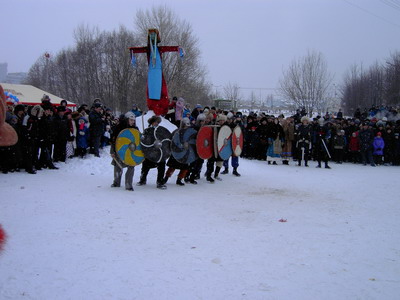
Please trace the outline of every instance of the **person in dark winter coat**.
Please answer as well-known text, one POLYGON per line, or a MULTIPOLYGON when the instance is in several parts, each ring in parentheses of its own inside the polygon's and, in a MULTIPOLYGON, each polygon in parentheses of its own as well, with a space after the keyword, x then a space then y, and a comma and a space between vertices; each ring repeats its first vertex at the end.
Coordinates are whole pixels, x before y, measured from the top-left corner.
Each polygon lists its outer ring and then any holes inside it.
POLYGON ((242 157, 251 159, 256 158, 256 150, 258 146, 259 140, 259 138, 257 130, 258 124, 254 119, 252 116, 248 116, 247 119, 247 124, 245 125, 244 134, 244 147, 242 155, 242 157))
POLYGON ((304 160, 306 168, 307 166, 308 168, 309 152, 310 154, 311 145, 312 133, 312 129, 309 123, 310 121, 308 117, 304 116, 300 119, 302 124, 298 127, 297 132, 297 148, 299 149, 300 153, 300 154, 298 158, 298 166, 301 166, 301 161, 304 160))
POLYGON ((393 157, 393 165, 398 166, 400 165, 400 135, 398 132, 394 134, 394 140, 393 157))
POLYGON ((334 136, 333 141, 334 156, 335 162, 341 164, 343 161, 344 153, 347 143, 345 132, 344 130, 339 130, 336 136, 334 136))
MULTIPOLYGON (((145 158, 142 164, 140 180, 137 184, 139 186, 146 185, 147 181, 147 177, 149 170, 153 168, 157 168, 157 188, 160 189, 165 189, 167 188, 165 184, 164 183, 164 178, 166 162, 165 161, 161 161, 158 163, 149 160, 149 159, 145 158)), ((148 119, 149 128, 145 129, 144 133, 151 128, 156 128, 161 123, 162 119, 158 116, 152 116, 152 117, 148 119)))
POLYGON ((94 106, 93 110, 91 111, 89 115, 90 131, 90 137, 92 141, 93 151, 93 152, 96 157, 100 157, 99 150, 101 142, 101 139, 104 133, 104 121, 103 123, 104 118, 102 114, 102 105, 99 103, 95 103, 94 106))
POLYGON ((368 163, 372 165, 370 166, 375 166, 375 164, 373 158, 373 148, 374 134, 373 130, 369 128, 369 124, 366 122, 364 122, 360 131, 359 130, 360 148, 360 152, 363 164, 365 165, 368 163))
POLYGON ((64 116, 65 112, 65 106, 57 106, 57 113, 54 118, 54 127, 56 135, 54 143, 54 155, 53 153, 54 162, 59 162, 57 161, 65 162, 66 158, 66 148, 67 142, 69 135, 69 130, 67 118, 64 116))
POLYGON ((39 153, 39 138, 40 136, 39 131, 40 129, 39 124, 39 120, 43 113, 43 109, 38 105, 30 108, 27 115, 24 118, 22 126, 23 134, 24 138, 23 143, 23 155, 25 163, 25 168, 28 173, 35 174, 37 170, 41 170, 38 157, 39 153))
POLYGON ((331 136, 331 130, 328 124, 323 125, 325 126, 316 125, 318 126, 315 129, 313 143, 314 141, 314 151, 315 157, 318 162, 317 168, 321 168, 321 162, 324 161, 326 169, 330 169, 329 164, 328 166, 328 161, 331 156, 329 150, 329 143, 331 136))
POLYGON ((394 153, 395 143, 395 137, 393 131, 391 127, 387 127, 386 130, 385 134, 382 136, 384 140, 385 144, 384 153, 384 163, 385 165, 389 165, 393 164, 394 153))
MULTIPOLYGON (((171 155, 168 160, 167 165, 169 167, 166 172, 163 182, 165 185, 169 179, 173 174, 176 169, 179 169, 180 171, 177 177, 176 184, 180 186, 184 186, 185 185, 183 182, 184 179, 189 170, 189 165, 187 164, 181 163, 176 160, 173 155, 171 155)), ((190 119, 185 117, 181 120, 180 129, 186 129, 190 127, 190 119)))
POLYGON ((123 173, 123 168, 127 168, 125 175, 125 189, 129 191, 133 191, 133 182, 134 170, 135 166, 130 166, 125 164, 119 157, 116 152, 116 140, 120 132, 125 129, 128 128, 138 129, 136 125, 136 118, 134 113, 131 111, 125 114, 125 120, 119 124, 113 132, 111 139, 110 153, 113 159, 111 163, 114 167, 114 179, 111 187, 120 187, 123 173))
POLYGON ((272 120, 271 119, 268 123, 268 118, 264 117, 260 120, 260 124, 257 126, 256 131, 257 137, 258 137, 256 145, 256 151, 255 158, 259 160, 266 160, 266 153, 269 145, 268 142, 269 137, 271 137, 274 133, 272 120))

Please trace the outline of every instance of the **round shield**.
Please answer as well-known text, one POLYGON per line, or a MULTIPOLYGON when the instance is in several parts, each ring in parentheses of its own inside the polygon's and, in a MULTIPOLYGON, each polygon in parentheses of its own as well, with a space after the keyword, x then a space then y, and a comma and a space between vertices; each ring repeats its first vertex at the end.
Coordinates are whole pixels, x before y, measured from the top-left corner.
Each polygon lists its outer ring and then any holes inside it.
POLYGON ((118 156, 125 165, 131 166, 135 166, 140 164, 144 159, 144 155, 140 143, 141 133, 136 129, 130 128, 126 128, 120 132, 116 140, 115 148, 118 156))
POLYGON ((171 133, 166 128, 161 126, 157 126, 156 128, 152 127, 145 129, 143 133, 141 138, 141 142, 142 150, 144 154, 144 157, 151 161, 158 163, 166 160, 170 157, 171 153, 171 133))
POLYGON ((242 131, 240 126, 236 126, 233 131, 232 136, 232 146, 233 154, 231 155, 238 157, 240 156, 242 152, 244 139, 242 131))
POLYGON ((223 125, 219 130, 217 140, 217 145, 218 153, 221 158, 221 159, 226 160, 232 155, 232 138, 231 140, 232 135, 232 131, 230 127, 226 125, 223 125))
POLYGON ((208 159, 212 157, 214 149, 213 150, 214 144, 213 129, 214 128, 206 126, 202 126, 204 127, 201 127, 197 135, 196 146, 199 157, 203 159, 208 159))
POLYGON ((175 159, 179 162, 185 164, 189 164, 195 161, 198 157, 196 150, 196 139, 197 131, 192 128, 182 129, 176 130, 173 134, 171 148, 172 154, 175 159))

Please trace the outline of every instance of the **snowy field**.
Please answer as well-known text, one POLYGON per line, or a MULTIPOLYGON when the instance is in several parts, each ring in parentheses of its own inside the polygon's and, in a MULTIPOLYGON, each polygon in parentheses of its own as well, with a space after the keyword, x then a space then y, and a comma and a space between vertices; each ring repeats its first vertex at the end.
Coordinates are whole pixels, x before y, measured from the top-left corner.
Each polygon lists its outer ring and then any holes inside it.
MULTIPOLYGON (((60 170, 44 170, 35 175, 24 173, 0 174, 1 203, 0 220, 9 237, 4 251, 0 256, 0 299, 206 299, 386 299, 400 299, 400 167, 375 167, 348 164, 338 165, 332 164, 332 170, 316 169, 314 161, 309 168, 279 165, 268 165, 264 162, 240 159, 239 171, 243 176, 222 175, 223 181, 210 184, 202 178, 197 185, 175 186, 176 171, 165 190, 155 188, 156 169, 150 171, 147 184, 130 192, 122 188, 111 188, 113 173, 109 155, 104 150, 101 158, 74 159, 59 165, 60 170)), ((136 168, 134 182, 139 180, 140 166, 136 168)))

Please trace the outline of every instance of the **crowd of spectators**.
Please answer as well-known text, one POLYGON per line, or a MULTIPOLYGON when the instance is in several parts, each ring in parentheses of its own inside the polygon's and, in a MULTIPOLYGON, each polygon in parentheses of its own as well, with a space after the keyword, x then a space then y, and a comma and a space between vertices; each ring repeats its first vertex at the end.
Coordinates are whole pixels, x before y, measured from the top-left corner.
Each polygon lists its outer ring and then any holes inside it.
MULTIPOLYGON (((316 160, 321 167, 321 161, 325 161, 325 167, 329 168, 327 160, 339 163, 348 162, 374 165, 400 165, 400 117, 395 109, 387 107, 373 107, 362 112, 358 108, 352 117, 344 117, 340 110, 335 114, 327 113, 323 116, 317 116, 311 119, 307 117, 304 109, 297 110, 296 114, 286 117, 282 114, 278 116, 251 112, 247 115, 240 112, 219 110, 214 107, 203 107, 199 103, 192 110, 182 99, 174 97, 170 104, 170 112, 164 117, 179 127, 182 118, 189 118, 192 124, 196 123, 197 116, 201 115, 207 119, 207 124, 213 124, 218 115, 224 115, 241 127, 244 135, 244 145, 241 157, 268 161, 271 165, 288 164, 291 160, 300 163, 302 159, 308 167, 307 161, 316 160)), ((88 153, 100 158, 99 149, 109 145, 113 127, 119 124, 124 115, 116 118, 110 109, 105 107, 99 99, 95 99, 91 106, 83 104, 75 111, 71 111, 65 100, 56 105, 44 94, 41 105, 27 106, 21 104, 8 106, 6 120, 18 133, 18 143, 13 146, 0 148, 0 168, 3 173, 25 171, 32 174, 44 168, 57 169, 56 163, 75 157, 85 157, 88 153)), ((143 114, 134 103, 131 111, 136 117, 143 114)))

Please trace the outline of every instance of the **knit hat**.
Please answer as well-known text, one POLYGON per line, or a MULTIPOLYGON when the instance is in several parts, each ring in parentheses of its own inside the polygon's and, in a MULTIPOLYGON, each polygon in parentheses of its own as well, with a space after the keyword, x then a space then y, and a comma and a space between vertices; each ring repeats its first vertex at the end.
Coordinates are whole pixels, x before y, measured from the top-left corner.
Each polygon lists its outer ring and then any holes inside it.
POLYGON ((126 119, 131 119, 135 120, 136 118, 135 114, 134 113, 129 111, 129 112, 126 113, 125 116, 126 119))
POLYGON ((226 121, 227 120, 227 116, 223 114, 219 114, 216 119, 216 122, 221 121, 226 121))
POLYGON ((307 116, 303 116, 301 119, 302 124, 304 121, 310 122, 310 120, 307 116))
POLYGON ((186 117, 182 119, 181 122, 181 127, 185 127, 183 126, 189 127, 190 125, 190 119, 186 117))
POLYGON ((199 121, 204 121, 206 119, 206 115, 203 113, 202 113, 198 115, 196 120, 199 121))

